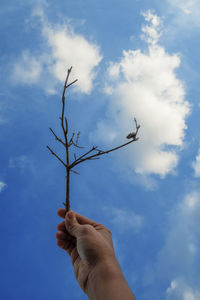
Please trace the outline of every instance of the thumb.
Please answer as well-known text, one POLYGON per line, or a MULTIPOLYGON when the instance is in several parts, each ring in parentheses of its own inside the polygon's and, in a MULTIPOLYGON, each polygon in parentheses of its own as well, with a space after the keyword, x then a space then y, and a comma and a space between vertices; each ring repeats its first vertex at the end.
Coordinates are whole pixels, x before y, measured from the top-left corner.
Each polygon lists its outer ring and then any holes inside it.
POLYGON ((76 218, 76 216, 74 212, 72 211, 70 211, 66 214, 65 219, 65 225, 68 232, 73 236, 77 238, 78 236, 79 230, 81 226, 78 222, 76 218))

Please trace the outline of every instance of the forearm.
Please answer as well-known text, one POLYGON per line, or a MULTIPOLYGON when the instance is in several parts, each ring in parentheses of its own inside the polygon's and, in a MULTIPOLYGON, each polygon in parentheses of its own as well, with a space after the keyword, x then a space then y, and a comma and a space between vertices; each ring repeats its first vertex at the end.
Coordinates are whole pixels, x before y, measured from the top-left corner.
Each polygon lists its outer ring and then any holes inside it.
POLYGON ((127 300, 136 300, 128 285, 127 281, 126 281, 119 265, 116 259, 110 260, 110 261, 99 264, 95 270, 88 279, 87 291, 86 292, 90 300, 122 300, 120 299, 127 300))

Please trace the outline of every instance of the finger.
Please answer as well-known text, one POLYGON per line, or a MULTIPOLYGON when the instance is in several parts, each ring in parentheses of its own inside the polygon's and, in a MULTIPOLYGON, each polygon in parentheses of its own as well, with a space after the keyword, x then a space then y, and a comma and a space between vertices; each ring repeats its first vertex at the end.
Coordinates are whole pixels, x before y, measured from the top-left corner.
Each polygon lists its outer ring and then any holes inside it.
MULTIPOLYGON (((77 220, 80 223, 78 224, 86 225, 84 224, 94 225, 98 225, 100 224, 80 214, 76 213, 75 212, 77 220)), ((65 218, 66 214, 66 209, 62 208, 61 208, 57 210, 58 215, 62 218, 65 218)))
POLYGON ((65 220, 65 224, 66 228, 70 235, 74 236, 74 237, 78 238, 82 226, 79 224, 76 218, 76 216, 74 212, 73 211, 69 211, 66 215, 65 220))
POLYGON ((64 220, 63 222, 62 222, 57 225, 57 229, 60 231, 67 232, 64 220))
MULTIPOLYGON (((62 232, 68 236, 68 238, 73 240, 73 241, 77 239, 66 229, 66 225, 64 220, 63 222, 62 222, 57 225, 57 230, 62 232)), ((78 223, 77 224, 80 226, 78 223)))
POLYGON ((62 231, 58 231, 56 234, 56 238, 58 239, 65 240, 71 240, 71 236, 70 236, 66 233, 62 231))
POLYGON ((84 225, 88 224, 93 226, 96 225, 100 225, 100 224, 84 216, 77 213, 75 213, 76 217, 77 220, 79 224, 84 225))
MULTIPOLYGON (((87 224, 92 225, 96 224, 97 225, 98 223, 84 216, 77 213, 76 214, 75 212, 78 223, 83 225, 87 224)), ((66 213, 66 209, 62 208, 59 208, 57 212, 60 217, 64 219, 65 219, 66 213)))
POLYGON ((67 251, 67 252, 71 257, 71 254, 73 250, 76 246, 67 241, 68 242, 65 242, 61 240, 57 240, 57 245, 61 248, 67 251))
POLYGON ((70 242, 66 241, 68 242, 66 242, 62 240, 59 240, 58 238, 57 242, 57 246, 61 248, 62 249, 66 250, 67 251, 70 256, 71 254, 71 246, 70 242))
POLYGON ((63 239, 63 237, 58 234, 58 236, 56 233, 57 244, 60 243, 59 247, 60 245, 64 245, 66 248, 66 244, 69 248, 69 246, 76 247, 76 240, 72 239, 74 238, 72 237, 73 238, 63 239))
POLYGON ((64 219, 66 214, 66 209, 64 208, 60 208, 60 210, 59 208, 57 212, 58 216, 59 216, 64 219))

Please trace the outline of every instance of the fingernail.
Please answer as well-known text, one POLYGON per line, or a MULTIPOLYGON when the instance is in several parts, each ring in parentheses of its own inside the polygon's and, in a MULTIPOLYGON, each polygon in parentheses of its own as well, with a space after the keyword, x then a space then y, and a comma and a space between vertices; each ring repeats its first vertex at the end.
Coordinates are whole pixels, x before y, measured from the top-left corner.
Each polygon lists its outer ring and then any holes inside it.
POLYGON ((70 219, 74 218, 73 217, 73 212, 71 211, 72 212, 68 212, 67 217, 70 219))

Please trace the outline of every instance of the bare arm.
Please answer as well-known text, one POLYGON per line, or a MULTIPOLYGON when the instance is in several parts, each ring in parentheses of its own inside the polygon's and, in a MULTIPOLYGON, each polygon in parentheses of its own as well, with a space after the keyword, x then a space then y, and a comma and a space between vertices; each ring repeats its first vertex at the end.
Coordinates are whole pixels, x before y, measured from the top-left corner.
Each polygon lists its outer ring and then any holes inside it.
POLYGON ((66 214, 65 208, 58 211, 59 216, 65 219, 63 222, 58 225, 57 240, 57 245, 67 251, 71 258, 76 278, 80 286, 87 295, 90 300, 136 300, 128 285, 124 277, 121 269, 115 255, 113 245, 111 233, 106 227, 91 220, 83 216, 71 211, 66 214))
POLYGON ((95 273, 91 275, 88 283, 87 290, 86 294, 87 294, 89 299, 92 300, 136 300, 128 285, 124 277, 120 267, 117 261, 108 260, 108 262, 104 261, 96 267, 95 273))

